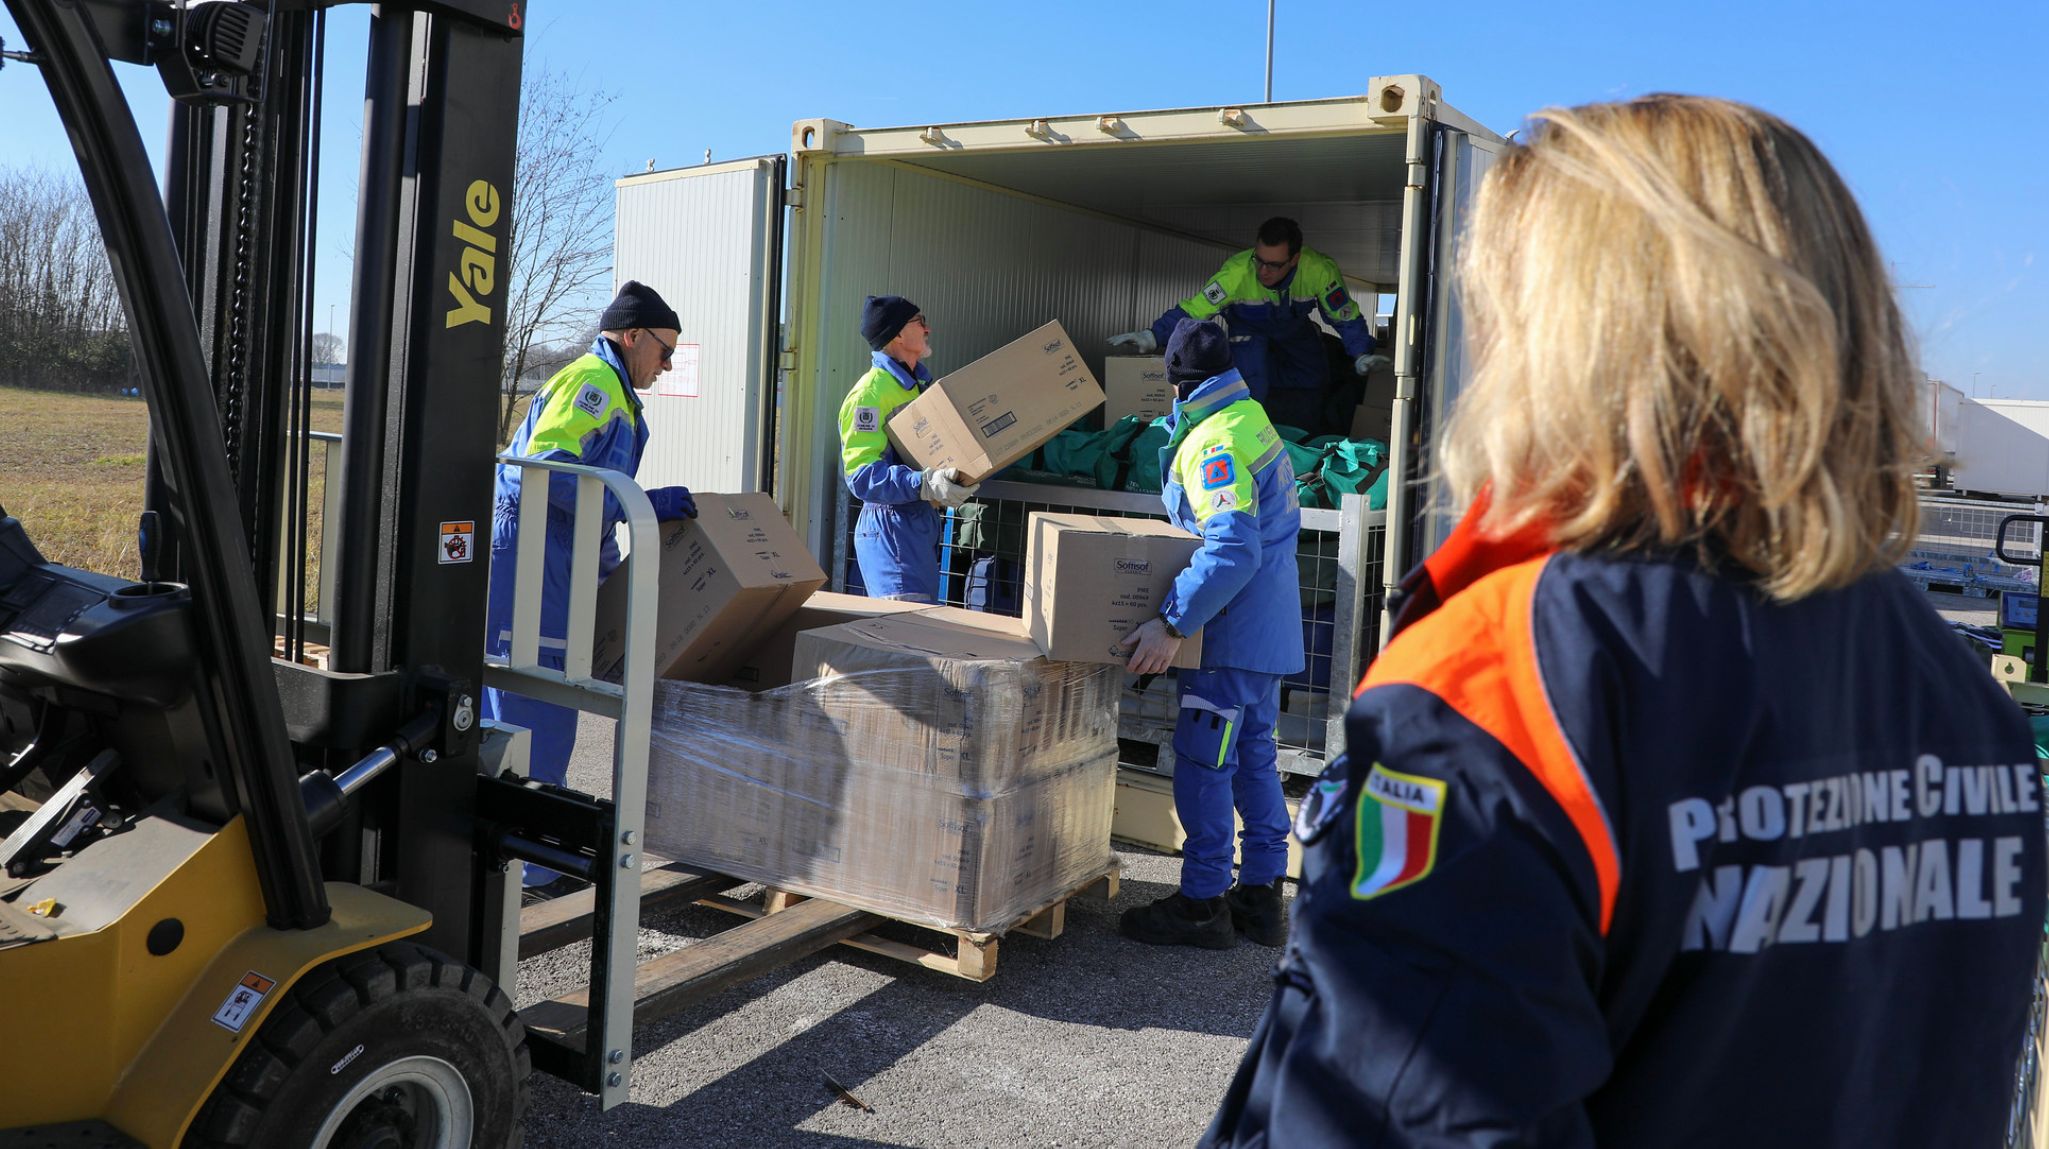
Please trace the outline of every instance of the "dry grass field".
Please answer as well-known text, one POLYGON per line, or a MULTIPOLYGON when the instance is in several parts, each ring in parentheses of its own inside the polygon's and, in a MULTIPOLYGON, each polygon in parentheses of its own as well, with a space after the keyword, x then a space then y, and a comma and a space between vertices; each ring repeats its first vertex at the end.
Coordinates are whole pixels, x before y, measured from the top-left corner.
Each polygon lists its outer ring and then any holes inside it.
MULTIPOLYGON (((137 573, 135 534, 144 494, 148 417, 143 400, 68 394, 0 386, 0 506, 19 519, 46 558, 62 564, 133 578, 137 573)), ((315 430, 340 431, 343 403, 339 391, 316 392, 311 419, 315 430)), ((315 534, 325 468, 316 452, 310 482, 315 534)))

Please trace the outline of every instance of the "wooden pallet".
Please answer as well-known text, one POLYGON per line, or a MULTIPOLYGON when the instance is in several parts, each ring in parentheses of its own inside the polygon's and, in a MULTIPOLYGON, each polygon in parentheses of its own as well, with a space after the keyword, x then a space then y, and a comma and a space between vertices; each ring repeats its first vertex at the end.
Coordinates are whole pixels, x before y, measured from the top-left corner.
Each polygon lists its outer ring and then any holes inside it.
MULTIPOLYGON (((1058 937, 1064 930, 1067 902, 1100 886, 1105 900, 1114 899, 1120 887, 1121 866, 1113 857, 1106 868, 1062 894, 1026 912, 1001 929, 987 932, 940 928, 914 922, 902 922, 938 937, 931 945, 905 942, 868 932, 839 940, 839 944, 976 982, 984 982, 995 976, 1001 938, 1013 934, 1048 940, 1058 937)), ((772 888, 764 891, 759 903, 718 895, 701 898, 698 903, 753 919, 771 917, 805 903, 815 905, 823 900, 772 888)))
MULTIPOLYGON (((326 645, 307 641, 304 645, 304 657, 301 664, 323 670, 330 669, 330 650, 326 645)), ((286 657, 285 640, 281 635, 275 637, 273 648, 273 657, 282 658, 286 657)))

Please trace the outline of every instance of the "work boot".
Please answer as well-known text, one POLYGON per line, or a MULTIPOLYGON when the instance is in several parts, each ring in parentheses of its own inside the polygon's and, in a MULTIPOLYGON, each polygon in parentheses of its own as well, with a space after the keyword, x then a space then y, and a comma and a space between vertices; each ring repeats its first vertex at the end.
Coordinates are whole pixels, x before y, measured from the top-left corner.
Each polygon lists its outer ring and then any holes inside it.
POLYGON ((1128 909, 1119 916, 1119 931, 1126 937, 1151 945, 1186 945, 1215 949, 1227 949, 1236 945, 1237 939, 1224 896, 1205 899, 1191 899, 1178 891, 1143 906, 1128 909))
POLYGON ((1282 879, 1277 879, 1270 884, 1253 886, 1237 885, 1230 889, 1225 896, 1233 925, 1250 940, 1262 946, 1277 947, 1284 944, 1287 934, 1286 915, 1281 892, 1282 879))

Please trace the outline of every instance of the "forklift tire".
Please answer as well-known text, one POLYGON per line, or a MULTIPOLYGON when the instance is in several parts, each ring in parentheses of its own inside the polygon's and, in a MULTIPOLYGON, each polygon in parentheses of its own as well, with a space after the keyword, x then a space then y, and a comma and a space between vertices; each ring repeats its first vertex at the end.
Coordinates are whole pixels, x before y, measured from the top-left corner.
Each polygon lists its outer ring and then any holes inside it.
POLYGON ((298 1149, 497 1149, 521 1144, 531 1062, 523 1026, 511 1001, 483 974, 431 949, 396 941, 323 964, 295 984, 262 1025, 195 1120, 186 1146, 298 1149))

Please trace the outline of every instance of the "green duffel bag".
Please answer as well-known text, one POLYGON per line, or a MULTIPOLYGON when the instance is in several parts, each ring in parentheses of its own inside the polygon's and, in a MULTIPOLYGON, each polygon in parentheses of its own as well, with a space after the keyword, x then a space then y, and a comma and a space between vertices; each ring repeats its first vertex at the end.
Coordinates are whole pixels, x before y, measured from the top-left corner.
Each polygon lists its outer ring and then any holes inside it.
POLYGON ((1159 453, 1168 446, 1171 437, 1164 420, 1160 419, 1141 427, 1125 448, 1127 464, 1121 489, 1130 492, 1159 494, 1162 489, 1159 453))
POLYGON ((1323 505, 1335 507, 1340 503, 1342 494, 1366 494, 1370 510, 1385 510, 1387 493, 1386 486, 1389 457, 1387 445, 1376 440, 1339 439, 1331 445, 1321 473, 1323 505))
POLYGON ((1069 485, 1089 486, 1104 490, 1118 490, 1129 457, 1119 458, 1144 427, 1136 416, 1128 416, 1104 431, 1062 431, 1039 449, 1038 470, 1063 477, 1061 481, 1069 485))

